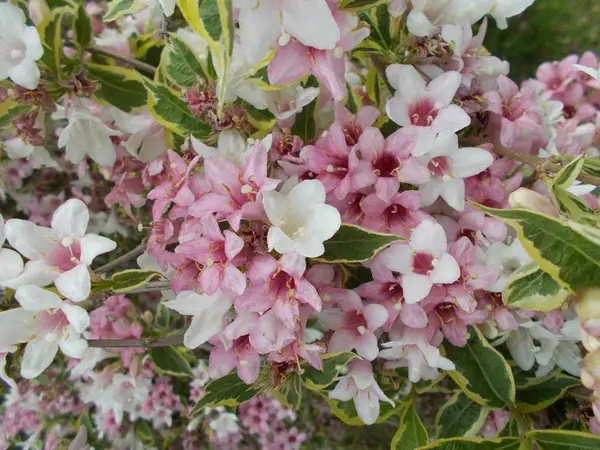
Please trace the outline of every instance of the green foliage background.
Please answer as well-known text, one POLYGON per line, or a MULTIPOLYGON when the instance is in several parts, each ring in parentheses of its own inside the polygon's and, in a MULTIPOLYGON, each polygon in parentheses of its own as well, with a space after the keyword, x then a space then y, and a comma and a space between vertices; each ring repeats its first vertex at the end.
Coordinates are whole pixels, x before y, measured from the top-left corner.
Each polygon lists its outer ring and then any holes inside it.
POLYGON ((572 53, 582 53, 590 49, 600 55, 600 0, 536 0, 534 4, 521 15, 508 20, 509 26, 507 30, 498 30, 495 26, 493 19, 490 19, 490 25, 484 44, 492 53, 509 61, 511 65, 511 78, 521 81, 534 76, 537 68, 541 62, 559 60, 572 53))

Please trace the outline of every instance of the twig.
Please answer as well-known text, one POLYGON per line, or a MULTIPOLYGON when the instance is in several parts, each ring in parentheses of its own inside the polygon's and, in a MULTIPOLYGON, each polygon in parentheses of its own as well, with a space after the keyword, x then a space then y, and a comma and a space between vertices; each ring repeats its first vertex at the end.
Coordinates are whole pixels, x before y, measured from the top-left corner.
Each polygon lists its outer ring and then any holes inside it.
POLYGON ((146 247, 145 242, 143 242, 132 250, 110 262, 93 270, 97 274, 101 274, 107 272, 123 263, 135 258, 144 253, 146 247))
MULTIPOLYGON (((96 46, 91 46, 85 49, 85 50, 91 53, 94 53, 112 58, 121 62, 132 66, 138 70, 146 73, 153 76, 156 70, 154 66, 132 58, 127 57, 117 54, 96 46)), ((76 46, 74 42, 69 39, 65 40, 65 45, 75 48, 76 46)))
POLYGON ((170 281, 156 281, 148 283, 144 286, 127 292, 127 294, 134 294, 138 293, 151 292, 171 289, 170 281))
POLYGON ((174 346, 183 344, 184 335, 174 335, 176 336, 160 337, 150 337, 138 339, 128 339, 122 340, 114 339, 108 339, 88 340, 88 346, 94 348, 153 348, 174 346))
MULTIPOLYGON (((497 154, 529 165, 540 171, 546 171, 556 173, 560 171, 563 167, 562 165, 555 163, 548 159, 541 158, 498 145, 493 145, 493 151, 497 154)), ((584 183, 593 185, 600 186, 600 178, 580 173, 577 179, 584 183)), ((460 138, 460 143, 464 145, 481 145, 490 142, 487 142, 478 138, 460 138)))

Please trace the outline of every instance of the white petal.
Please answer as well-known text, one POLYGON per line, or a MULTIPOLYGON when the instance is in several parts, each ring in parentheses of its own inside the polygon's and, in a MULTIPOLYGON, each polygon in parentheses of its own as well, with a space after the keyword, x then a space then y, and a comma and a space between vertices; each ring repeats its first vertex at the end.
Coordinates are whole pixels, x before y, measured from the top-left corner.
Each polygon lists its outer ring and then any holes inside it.
POLYGON ((323 204, 313 207, 311 215, 305 223, 306 231, 305 233, 310 235, 313 238, 323 241, 330 239, 341 228, 341 217, 339 211, 333 206, 323 204))
POLYGON ((26 263, 23 272, 15 278, 2 281, 0 284, 9 288, 16 289, 21 286, 32 284, 38 286, 46 286, 54 281, 59 276, 59 272, 55 270, 44 260, 31 260, 26 263))
POLYGON ((430 220, 423 220, 413 231, 410 238, 410 243, 413 251, 425 253, 435 256, 439 256, 447 251, 447 240, 444 229, 441 225, 430 220))
POLYGON ((406 244, 398 244, 400 245, 395 245, 383 251, 380 257, 386 267, 393 271, 405 274, 410 273, 413 263, 413 257, 411 247, 406 244))
POLYGON ((465 202, 465 187, 463 179, 459 178, 451 178, 442 182, 440 196, 445 200, 448 205, 457 211, 463 211, 465 202))
POLYGON ((403 291, 406 303, 413 304, 423 300, 429 293, 433 284, 430 278, 427 276, 414 273, 410 273, 402 276, 402 283, 403 291))
POLYGON ((39 83, 40 75, 40 71, 36 64, 33 60, 25 58, 16 66, 11 67, 8 72, 9 78, 15 83, 28 89, 36 89, 39 83))
POLYGON ((4 148, 9 158, 13 159, 26 158, 30 156, 34 150, 35 147, 25 142, 20 138, 16 137, 8 140, 4 142, 4 148))
POLYGON ((407 18, 407 25, 409 32, 419 37, 423 37, 430 36, 435 31, 435 27, 423 12, 417 11, 411 11, 407 18))
POLYGON ((333 49, 340 39, 340 31, 330 9, 325 0, 305 0, 301 1, 293 0, 283 0, 283 27, 287 33, 296 38, 305 45, 319 49, 333 49))
POLYGON ((585 66, 578 64, 573 64, 573 67, 580 71, 581 71, 600 81, 600 70, 598 70, 585 66))
POLYGON ((440 196, 441 185, 439 181, 435 180, 432 180, 428 182, 419 186, 419 191, 421 194, 421 206, 424 207, 432 205, 440 196))
POLYGON ((409 114, 409 106, 407 102, 401 95, 396 95, 386 103, 386 114, 391 120, 399 125, 403 126, 407 126, 411 124, 409 114))
POLYGON ((444 106, 448 106, 452 101, 461 83, 462 77, 460 73, 453 71, 449 71, 435 78, 428 84, 427 89, 432 98, 436 102, 441 102, 444 106))
POLYGON ((66 303, 62 306, 62 310, 71 325, 72 325, 76 332, 81 333, 89 326, 90 322, 90 318, 86 310, 81 307, 74 305, 66 304, 66 303))
POLYGON ((33 336, 36 330, 33 324, 34 313, 23 308, 14 308, 6 311, 0 312, 0 340, 2 346, 15 344, 25 342, 33 336))
POLYGON ((54 293, 36 286, 30 285, 24 286, 18 288, 15 294, 16 299, 22 307, 30 311, 36 312, 51 309, 60 309, 63 303, 61 299, 54 293))
POLYGON ((423 78, 412 65, 396 64, 392 64, 386 68, 386 73, 388 80, 398 92, 409 104, 425 95, 426 84, 423 78))
POLYGON ((24 378, 33 379, 40 375, 53 361, 58 349, 58 345, 47 341, 46 339, 46 335, 42 335, 28 342, 24 352, 23 359, 21 365, 21 374, 24 378))
POLYGON ((44 52, 37 29, 33 26, 26 26, 21 37, 21 38, 26 45, 26 58, 34 61, 40 59, 44 52))
POLYGON ((289 204, 300 208, 313 203, 325 203, 326 192, 322 183, 318 180, 306 180, 293 187, 287 196, 289 204))
POLYGON ((333 399, 341 401, 348 401, 352 399, 355 395, 357 393, 357 389, 355 385, 351 376, 346 376, 341 378, 333 390, 329 392, 328 396, 333 399))
POLYGON ((491 153, 485 150, 476 148, 461 148, 458 153, 450 157, 451 161, 451 170, 453 174, 463 179, 478 174, 492 165, 494 158, 491 153))
POLYGON ((83 264, 79 264, 74 268, 61 274, 55 281, 55 285, 61 294, 72 301, 79 302, 85 300, 89 295, 91 287, 91 281, 87 266, 83 264))
POLYGON ((3 280, 10 280, 15 278, 21 274, 23 270, 24 266, 23 260, 21 256, 16 252, 10 249, 2 248, 0 251, 0 267, 3 269, 0 273, 0 285, 3 280))
POLYGON ((60 348, 63 354, 71 358, 81 358, 84 354, 88 347, 87 340, 80 338, 78 334, 75 334, 74 330, 70 330, 69 335, 59 343, 60 348))
POLYGON ((513 358, 522 370, 530 370, 533 366, 535 362, 535 359, 533 351, 533 341, 529 334, 524 329, 519 329, 518 331, 512 332, 506 342, 506 344, 513 358))
POLYGON ((273 191, 263 192, 263 205, 267 216, 270 222, 276 226, 280 224, 283 219, 287 206, 287 197, 279 192, 273 191))
POLYGON ((90 265, 95 257, 101 254, 112 251, 117 247, 116 243, 110 239, 91 233, 84 236, 80 241, 81 253, 80 261, 86 265, 90 265))
POLYGON ((356 410, 359 416, 365 425, 371 425, 375 423, 379 415, 380 409, 379 400, 376 395, 372 395, 368 389, 364 391, 360 391, 354 400, 356 410))
MULTIPOLYGON (((278 252, 282 254, 291 253, 298 250, 296 242, 284 233, 280 228, 276 227, 271 227, 268 232, 267 239, 267 243, 270 252, 274 249, 278 252)), ((307 242, 306 248, 310 246, 310 242, 307 242)))
POLYGON ((280 10, 274 0, 262 0, 256 5, 251 5, 248 1, 240 10, 239 20, 240 28, 240 40, 243 44, 247 60, 250 65, 255 65, 263 59, 267 53, 275 44, 277 39, 281 33, 279 25, 279 16, 280 10))
POLYGON ((28 259, 36 260, 41 258, 51 251, 55 244, 52 239, 53 233, 49 228, 39 226, 31 222, 18 219, 11 219, 6 222, 5 229, 6 238, 12 247, 28 259))
POLYGON ((224 326, 223 319, 231 306, 232 301, 223 296, 221 301, 214 302, 211 308, 200 315, 194 316, 192 321, 184 336, 184 345, 189 348, 193 349, 203 344, 222 331, 224 326))
POLYGON ((440 258, 430 276, 433 283, 448 284, 455 282, 460 276, 460 269, 458 264, 454 258, 448 253, 444 253, 440 258))
POLYGON ((19 36, 24 32, 25 16, 21 9, 10 3, 4 2, 0 4, 0 29, 2 34, 19 36))
POLYGON ((70 199, 60 206, 53 215, 52 219, 51 226, 54 231, 58 232, 61 237, 66 237, 68 236, 80 239, 85 235, 89 220, 89 212, 87 207, 80 199, 70 199))

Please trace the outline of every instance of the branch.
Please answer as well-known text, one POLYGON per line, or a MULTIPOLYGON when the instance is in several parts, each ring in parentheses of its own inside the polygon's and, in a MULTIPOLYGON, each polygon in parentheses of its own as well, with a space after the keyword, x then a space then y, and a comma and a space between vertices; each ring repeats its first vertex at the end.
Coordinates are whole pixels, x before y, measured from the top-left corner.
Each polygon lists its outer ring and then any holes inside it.
MULTIPOLYGON (((560 171, 564 166, 553 162, 549 159, 541 158, 498 145, 493 145, 493 151, 497 154, 531 166, 540 171, 546 171, 556 173, 560 171)), ((600 186, 600 178, 584 174, 580 174, 577 178, 581 182, 597 186, 600 186)), ((492 144, 479 138, 471 138, 460 138, 460 143, 464 145, 480 145, 488 143, 492 144)))
POLYGON ((145 249, 145 242, 143 242, 132 250, 110 262, 95 269, 94 268, 94 273, 99 274, 105 273, 121 264, 139 256, 144 253, 145 249))
POLYGON ((171 289, 171 285, 170 281, 154 281, 156 282, 151 282, 142 287, 126 292, 126 294, 134 294, 138 293, 151 292, 171 289))
MULTIPOLYGON (((132 58, 127 57, 111 52, 100 47, 95 46, 91 46, 85 49, 85 50, 91 53, 94 53, 112 58, 128 65, 132 66, 138 70, 147 74, 153 76, 156 70, 154 66, 132 58)), ((64 44, 70 47, 76 48, 75 42, 67 39, 64 44)))
POLYGON ((88 346, 92 348, 142 348, 149 349, 147 348, 169 347, 183 344, 184 335, 174 335, 176 336, 160 337, 150 337, 138 339, 128 339, 124 340, 112 339, 108 339, 88 340, 88 346))

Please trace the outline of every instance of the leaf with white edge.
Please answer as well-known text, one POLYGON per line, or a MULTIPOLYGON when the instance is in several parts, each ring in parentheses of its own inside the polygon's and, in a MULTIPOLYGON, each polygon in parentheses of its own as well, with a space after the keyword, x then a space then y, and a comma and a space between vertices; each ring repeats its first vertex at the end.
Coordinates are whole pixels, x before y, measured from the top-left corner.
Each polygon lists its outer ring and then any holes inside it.
POLYGON ((154 443, 154 438, 152 428, 147 421, 143 420, 138 420, 135 424, 135 433, 140 440, 146 444, 151 445, 154 443))
POLYGON ((354 12, 366 9, 372 8, 380 4, 388 3, 389 0, 340 0, 339 5, 339 9, 342 10, 354 12))
POLYGON ((600 449, 600 436, 584 432, 561 430, 539 430, 526 433, 526 437, 535 441, 539 450, 596 450, 600 449))
POLYGON ((386 247, 392 243, 405 240, 401 237, 396 235, 374 232, 355 225, 346 224, 342 224, 337 233, 330 239, 324 243, 326 253, 315 259, 320 261, 332 263, 343 263, 362 262, 370 259, 386 247))
POLYGON ((508 210, 489 208, 473 203, 473 206, 490 215, 499 219, 516 229, 520 241, 531 258, 538 263, 543 270, 548 273, 564 287, 574 291, 600 286, 600 279, 597 275, 600 271, 600 232, 596 229, 569 221, 564 221, 539 213, 521 209, 508 210))
POLYGON ((303 385, 300 373, 296 372, 287 378, 284 383, 277 388, 274 392, 283 404, 284 404, 291 409, 295 410, 299 410, 301 405, 303 385))
POLYGON ((86 65, 90 79, 97 82, 99 86, 99 90, 95 92, 95 97, 112 105, 125 112, 130 112, 134 109, 144 106, 147 100, 147 95, 142 80, 142 76, 134 70, 120 67, 113 65, 103 65, 90 63, 86 65))
POLYGON ((208 76, 205 72, 202 64, 194 52, 187 43, 176 35, 171 35, 170 41, 164 49, 161 58, 161 65, 169 79, 179 86, 188 87, 192 86, 200 80, 208 80, 208 76))
POLYGON ((163 373, 177 377, 193 377, 193 373, 188 362, 180 352, 174 347, 158 347, 154 348, 151 348, 149 352, 152 359, 157 368, 163 373))
POLYGON ((74 40, 80 48, 85 48, 89 47, 92 42, 93 38, 93 34, 91 22, 85 10, 83 3, 80 3, 77 9, 76 13, 74 17, 73 29, 74 33, 74 40))
POLYGON ((43 56, 38 61, 44 66, 60 78, 61 64, 64 57, 63 50, 63 29, 67 15, 72 14, 72 9, 67 7, 61 7, 53 10, 49 16, 45 18, 38 27, 39 36, 44 50, 43 56))
POLYGON ((542 270, 534 261, 516 270, 508 279, 504 289, 502 297, 504 304, 511 306, 527 310, 542 311, 550 311, 559 307, 569 295, 568 291, 564 289, 547 273, 542 270))
POLYGON ((108 9, 106 13, 103 17, 103 22, 110 22, 115 20, 124 15, 129 14, 134 14, 146 8, 148 6, 140 0, 114 0, 109 3, 108 9))
POLYGON ((400 419, 400 425, 393 438, 391 444, 391 450, 414 450, 429 443, 429 436, 427 431, 417 412, 413 401, 411 401, 404 411, 400 419))
POLYGON ((436 438, 465 437, 473 437, 480 430, 484 423, 488 413, 485 408, 468 397, 461 391, 457 391, 450 400, 443 405, 438 412, 435 423, 436 427, 436 438))
POLYGON ((580 380, 574 377, 564 374, 557 370, 544 377, 540 377, 530 378, 526 384, 518 385, 516 392, 516 402, 517 410, 524 413, 532 413, 546 408, 562 398, 566 391, 570 388, 581 385, 580 380))
POLYGON ((350 352, 341 352, 343 353, 326 354, 322 355, 321 358, 323 362, 323 370, 320 371, 305 363, 301 364, 303 365, 304 372, 302 377, 305 385, 308 389, 319 391, 326 388, 334 382, 339 375, 341 370, 352 360, 358 358, 357 354, 350 352))
POLYGON ((572 160, 556 174, 552 180, 552 187, 559 188, 567 188, 571 186, 575 181, 582 170, 585 162, 584 157, 586 156, 582 154, 572 160))
POLYGON ((138 288, 142 287, 154 279, 161 278, 162 274, 156 271, 136 269, 129 269, 116 273, 111 276, 111 281, 110 288, 113 293, 126 293, 138 288))
POLYGON ((210 381, 205 387, 205 395, 196 404, 190 414, 191 417, 203 411, 204 407, 209 407, 214 408, 220 406, 236 406, 245 402, 251 399, 260 392, 251 385, 245 384, 239 377, 235 371, 223 377, 210 381))
POLYGON ((440 439, 428 445, 418 448, 418 450, 520 450, 522 441, 520 439, 513 437, 505 437, 507 438, 487 439, 478 439, 458 438, 440 439))
POLYGON ((155 316, 155 323, 158 327, 163 328, 168 328, 170 320, 170 309, 168 308, 161 301, 158 305, 155 316))
POLYGON ((261 110, 255 107, 247 102, 244 101, 241 103, 247 115, 249 121, 256 129, 261 130, 268 131, 272 129, 276 121, 276 117, 267 109, 261 110))
POLYGON ((211 134, 212 129, 201 120, 195 118, 189 109, 187 103, 181 99, 180 94, 167 86, 144 80, 144 84, 148 92, 148 106, 155 119, 162 125, 180 136, 186 136, 190 134, 199 139, 205 139, 211 134))
POLYGON ((515 404, 515 381, 510 367, 502 355, 493 347, 476 327, 471 327, 469 340, 465 346, 461 348, 450 345, 445 346, 446 357, 450 359, 455 365, 457 369, 448 372, 466 395, 476 402, 491 409, 504 409, 509 405, 515 404))

